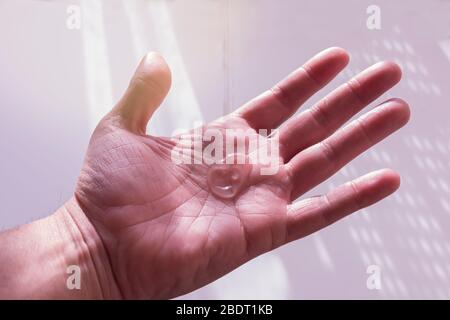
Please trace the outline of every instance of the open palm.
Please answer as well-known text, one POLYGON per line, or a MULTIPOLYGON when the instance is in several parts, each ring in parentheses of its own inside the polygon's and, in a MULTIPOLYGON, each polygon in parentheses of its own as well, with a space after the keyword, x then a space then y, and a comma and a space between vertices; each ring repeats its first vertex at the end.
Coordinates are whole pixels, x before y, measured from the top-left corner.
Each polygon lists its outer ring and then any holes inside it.
MULTIPOLYGON (((233 172, 247 172, 236 195, 230 198, 217 197, 206 181, 213 164, 177 163, 172 157, 173 151, 190 149, 192 145, 180 144, 178 139, 145 135, 147 123, 170 89, 170 71, 161 56, 151 53, 144 58, 137 70, 124 97, 100 123, 93 134, 75 193, 76 201, 94 226, 105 248, 111 268, 116 284, 124 298, 171 298, 191 291, 211 282, 249 260, 288 242, 310 234, 359 209, 374 203, 395 191, 399 184, 399 176, 391 170, 380 170, 343 185, 325 195, 291 203, 298 197, 328 178, 355 157, 405 124, 410 116, 407 104, 398 98, 390 100, 339 130, 341 126, 355 114, 399 81, 401 73, 398 67, 391 63, 379 63, 338 88, 311 108, 291 118, 300 105, 337 75, 348 64, 348 56, 341 48, 331 48, 319 54, 274 87, 246 104, 231 114, 204 126, 204 130, 240 129, 249 132, 251 137, 269 144, 275 139, 273 135, 261 137, 259 129, 278 129, 279 155, 275 160, 276 174, 261 175, 258 164, 242 166, 232 164, 220 167, 222 179, 231 179, 233 172)), ((246 151, 248 156, 256 152, 259 145, 246 151)), ((195 137, 197 131, 193 130, 182 137, 195 137)), ((202 140, 202 149, 209 144, 202 140)))

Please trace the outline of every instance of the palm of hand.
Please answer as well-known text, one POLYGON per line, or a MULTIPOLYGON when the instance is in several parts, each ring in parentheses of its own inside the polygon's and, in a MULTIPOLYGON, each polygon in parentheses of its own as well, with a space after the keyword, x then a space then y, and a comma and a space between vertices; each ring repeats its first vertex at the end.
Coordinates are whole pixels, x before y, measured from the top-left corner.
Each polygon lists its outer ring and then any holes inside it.
MULTIPOLYGON (((363 201, 337 199, 329 204, 331 197, 309 200, 303 205, 291 206, 291 201, 324 179, 321 175, 306 174, 308 160, 313 151, 293 156, 302 147, 296 146, 295 151, 284 148, 277 173, 263 178, 250 175, 245 188, 234 199, 221 199, 211 193, 207 183, 207 173, 210 166, 205 164, 176 164, 171 158, 171 152, 176 145, 172 139, 145 135, 145 124, 168 91, 167 71, 157 55, 144 60, 123 100, 100 123, 92 137, 75 194, 80 205, 97 230, 107 250, 117 284, 123 296, 138 298, 158 297, 164 298, 177 296, 209 283, 254 257, 292 240, 308 234, 359 208, 346 208, 362 201, 364 206, 379 200, 394 190, 395 185, 381 195, 377 193, 368 200, 363 184, 351 197, 364 197, 363 201), (323 220, 327 209, 332 216, 323 220), (324 208, 322 199, 330 207, 324 208), (303 165, 301 173, 296 167, 303 165)), ((211 124, 223 130, 230 128, 255 130, 253 116, 255 102, 251 103, 240 110, 239 116, 227 116, 223 121, 211 124)), ((380 188, 395 184, 389 181, 387 172, 372 185, 365 188, 380 188)), ((317 135, 310 138, 311 142, 326 137, 317 135)), ((334 167, 324 174, 328 176, 339 168, 334 167)), ((265 118, 263 109, 259 118, 265 118)), ((315 163, 321 163, 316 154, 315 163)), ((287 127, 285 131, 290 132, 293 128, 287 127)), ((355 183, 350 189, 355 190, 355 183)))
MULTIPOLYGON (((211 194, 205 178, 209 165, 178 165, 171 162, 170 153, 174 143, 168 139, 137 135, 113 126, 98 128, 91 143, 79 185, 78 194, 89 197, 88 212, 95 212, 90 218, 101 226, 98 230, 105 230, 105 239, 115 239, 106 242, 112 255, 112 263, 123 277, 123 290, 135 296, 168 296, 170 292, 182 292, 194 282, 195 286, 201 286, 231 270, 253 257, 281 245, 285 241, 286 229, 286 207, 289 197, 289 186, 286 182, 286 173, 280 170, 277 174, 251 185, 234 199, 220 199, 211 194), (122 261, 130 261, 125 266, 122 261)), ((244 128, 245 123, 239 123, 237 127, 244 128)))

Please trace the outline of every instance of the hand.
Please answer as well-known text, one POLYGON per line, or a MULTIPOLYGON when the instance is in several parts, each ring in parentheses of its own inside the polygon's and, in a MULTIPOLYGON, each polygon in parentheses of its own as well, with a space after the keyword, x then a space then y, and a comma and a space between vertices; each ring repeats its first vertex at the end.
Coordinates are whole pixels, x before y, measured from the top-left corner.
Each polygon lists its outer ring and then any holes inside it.
MULTIPOLYGON (((410 109, 401 99, 391 99, 339 130, 344 123, 400 80, 401 72, 396 64, 385 62, 374 65, 331 93, 308 110, 292 117, 297 108, 338 74, 348 63, 348 54, 340 48, 331 48, 320 53, 275 86, 232 113, 202 128, 213 128, 223 131, 228 128, 251 130, 251 135, 259 138, 257 129, 279 129, 279 157, 276 163, 276 174, 263 176, 252 170, 243 189, 233 199, 222 199, 211 193, 206 180, 209 164, 180 164, 173 161, 172 154, 174 148, 181 148, 175 139, 145 135, 147 123, 168 92, 171 80, 169 68, 159 55, 151 53, 142 60, 123 98, 100 123, 93 134, 73 199, 68 206, 76 221, 84 214, 92 224, 101 242, 101 248, 91 248, 93 257, 103 256, 96 265, 99 275, 104 271, 103 265, 108 265, 106 278, 111 279, 123 298, 171 298, 191 291, 213 281, 251 259, 286 243, 308 235, 355 211, 379 201, 396 190, 399 185, 399 175, 387 169, 374 172, 339 187, 325 195, 309 198, 293 203, 297 198, 331 176, 351 160, 407 123, 410 109), (98 255, 99 250, 107 254, 98 255)), ((195 130, 186 134, 195 136, 195 130)), ((264 138, 269 142, 271 136, 264 138)))

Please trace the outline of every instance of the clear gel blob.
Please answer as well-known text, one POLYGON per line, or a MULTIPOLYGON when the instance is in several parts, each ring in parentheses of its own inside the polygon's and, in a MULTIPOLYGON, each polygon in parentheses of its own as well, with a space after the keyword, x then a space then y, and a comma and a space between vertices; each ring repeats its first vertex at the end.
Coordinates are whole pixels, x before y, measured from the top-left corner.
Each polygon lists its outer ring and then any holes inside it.
POLYGON ((232 164, 237 157, 235 155, 231 155, 218 164, 213 164, 208 171, 207 180, 210 191, 217 197, 224 199, 232 199, 246 186, 247 180, 252 166, 248 164, 247 157, 244 164, 232 164), (233 161, 227 161, 231 156, 233 161))

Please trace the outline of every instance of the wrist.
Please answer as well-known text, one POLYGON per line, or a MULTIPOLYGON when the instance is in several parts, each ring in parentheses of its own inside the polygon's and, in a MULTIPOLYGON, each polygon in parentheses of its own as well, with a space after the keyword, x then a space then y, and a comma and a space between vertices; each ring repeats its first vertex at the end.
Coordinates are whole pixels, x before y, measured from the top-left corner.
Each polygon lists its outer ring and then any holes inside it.
POLYGON ((59 230, 64 243, 66 243, 66 249, 63 255, 66 279, 65 283, 68 290, 68 285, 73 287, 76 283, 72 282, 73 278, 69 279, 70 271, 75 272, 80 271, 79 289, 76 288, 69 291, 77 291, 81 298, 94 299, 121 299, 121 294, 115 280, 108 254, 99 235, 91 222, 81 208, 75 198, 72 198, 51 217, 59 230))
POLYGON ((48 217, 0 234, 0 298, 7 299, 119 299, 121 295, 116 285, 107 254, 99 237, 92 224, 84 214, 75 199, 71 199, 55 213, 48 217))

